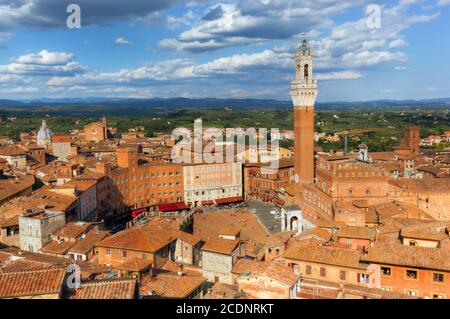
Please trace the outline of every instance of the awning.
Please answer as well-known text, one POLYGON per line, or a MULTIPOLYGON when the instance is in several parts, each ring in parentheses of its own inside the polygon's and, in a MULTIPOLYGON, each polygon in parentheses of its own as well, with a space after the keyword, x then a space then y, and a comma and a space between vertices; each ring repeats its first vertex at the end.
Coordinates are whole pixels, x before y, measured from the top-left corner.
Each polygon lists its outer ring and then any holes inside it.
POLYGON ((227 204, 232 203, 239 202, 243 201, 243 197, 241 196, 237 196, 239 197, 234 197, 218 199, 215 200, 216 204, 227 204))
POLYGON ((147 208, 141 208, 139 209, 131 210, 132 217, 136 217, 145 212, 147 212, 147 208))
POLYGON ((201 201, 201 205, 204 206, 214 205, 214 201, 212 200, 203 200, 205 201, 201 201))
POLYGON ((158 207, 158 211, 163 212, 173 211, 177 211, 187 209, 189 209, 189 207, 183 202, 179 203, 165 204, 159 204, 158 207))

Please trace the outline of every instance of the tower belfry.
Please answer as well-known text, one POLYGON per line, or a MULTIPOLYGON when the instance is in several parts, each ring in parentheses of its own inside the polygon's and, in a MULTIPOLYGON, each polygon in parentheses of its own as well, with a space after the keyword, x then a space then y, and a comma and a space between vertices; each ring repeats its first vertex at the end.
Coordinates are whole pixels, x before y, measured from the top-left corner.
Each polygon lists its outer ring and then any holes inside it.
POLYGON ((312 183, 314 180, 314 107, 317 95, 317 83, 314 78, 313 67, 313 56, 308 42, 305 38, 298 48, 295 58, 296 75, 291 85, 291 95, 293 100, 294 110, 294 160, 295 182, 298 187, 296 193, 297 197, 304 184, 312 183))

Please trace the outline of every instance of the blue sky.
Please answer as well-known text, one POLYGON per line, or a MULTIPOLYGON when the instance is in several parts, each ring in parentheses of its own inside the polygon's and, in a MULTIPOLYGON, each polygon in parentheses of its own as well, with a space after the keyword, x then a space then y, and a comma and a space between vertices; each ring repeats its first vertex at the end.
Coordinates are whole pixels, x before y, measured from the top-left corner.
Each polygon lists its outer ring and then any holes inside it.
POLYGON ((290 83, 294 72, 293 55, 302 38, 301 33, 306 32, 315 56, 315 74, 319 81, 319 102, 388 99, 419 99, 441 97, 450 97, 450 0, 394 0, 390 1, 342 0, 228 0, 221 1, 139 0, 0 0, 0 99, 70 98, 77 97, 122 97, 143 98, 162 97, 271 98, 288 100, 290 83), (68 29, 66 8, 72 2, 81 7, 81 29, 68 29))

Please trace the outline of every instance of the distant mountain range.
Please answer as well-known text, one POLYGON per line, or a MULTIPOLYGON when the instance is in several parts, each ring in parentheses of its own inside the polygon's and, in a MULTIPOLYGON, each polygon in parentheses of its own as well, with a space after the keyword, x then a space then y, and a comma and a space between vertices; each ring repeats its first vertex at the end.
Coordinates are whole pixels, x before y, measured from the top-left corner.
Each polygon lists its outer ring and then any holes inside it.
MULTIPOLYGON (((150 99, 112 98, 88 97, 90 98, 72 98, 54 99, 50 98, 31 100, 12 100, 0 99, 0 111, 6 113, 55 114, 80 114, 93 115, 102 113, 114 115, 134 115, 138 114, 143 115, 159 114, 184 109, 194 109, 231 108, 245 109, 248 108, 281 109, 292 108, 292 102, 269 99, 226 99, 204 98, 199 99, 179 98, 154 98, 150 99)), ((416 100, 384 100, 353 102, 339 102, 317 103, 315 108, 323 110, 338 110, 347 109, 351 110, 371 108, 393 108, 397 109, 420 108, 450 108, 450 98, 436 98, 438 99, 416 100)))

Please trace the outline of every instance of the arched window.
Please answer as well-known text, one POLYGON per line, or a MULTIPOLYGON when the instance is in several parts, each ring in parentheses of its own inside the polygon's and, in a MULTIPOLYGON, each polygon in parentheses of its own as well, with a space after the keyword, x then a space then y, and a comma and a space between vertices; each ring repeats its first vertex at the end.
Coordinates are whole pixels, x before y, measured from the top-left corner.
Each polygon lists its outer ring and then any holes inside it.
POLYGON ((309 72, 309 65, 307 64, 305 64, 304 69, 304 77, 307 81, 308 80, 309 72))

